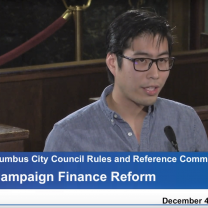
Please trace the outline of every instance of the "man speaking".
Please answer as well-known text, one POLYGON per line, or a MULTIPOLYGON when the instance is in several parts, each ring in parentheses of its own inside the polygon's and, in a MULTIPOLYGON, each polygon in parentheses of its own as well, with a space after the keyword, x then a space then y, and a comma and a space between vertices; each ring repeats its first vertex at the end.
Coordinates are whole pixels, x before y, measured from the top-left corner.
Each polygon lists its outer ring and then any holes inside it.
POLYGON ((171 52, 173 41, 173 37, 171 28, 166 20, 153 12, 142 10, 131 10, 126 12, 114 20, 110 25, 107 31, 106 39, 107 51, 106 61, 108 76, 111 83, 102 93, 100 100, 77 111, 69 115, 54 125, 53 129, 48 136, 46 142, 44 151, 132 151, 199 151, 208 151, 208 142, 205 130, 196 112, 190 107, 180 103, 157 97, 165 84, 174 63, 174 57, 171 57, 171 52))

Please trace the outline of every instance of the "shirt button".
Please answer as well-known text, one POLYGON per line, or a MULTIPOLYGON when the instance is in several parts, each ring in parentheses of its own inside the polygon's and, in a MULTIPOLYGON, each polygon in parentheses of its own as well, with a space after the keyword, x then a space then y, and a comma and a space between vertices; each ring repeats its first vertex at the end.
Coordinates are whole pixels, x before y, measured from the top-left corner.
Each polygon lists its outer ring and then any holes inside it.
POLYGON ((114 123, 114 121, 115 120, 111 119, 111 123, 114 123))
POLYGON ((128 136, 132 136, 132 132, 128 132, 128 136))
POLYGON ((117 116, 118 115, 114 114, 114 118, 117 118, 117 116))

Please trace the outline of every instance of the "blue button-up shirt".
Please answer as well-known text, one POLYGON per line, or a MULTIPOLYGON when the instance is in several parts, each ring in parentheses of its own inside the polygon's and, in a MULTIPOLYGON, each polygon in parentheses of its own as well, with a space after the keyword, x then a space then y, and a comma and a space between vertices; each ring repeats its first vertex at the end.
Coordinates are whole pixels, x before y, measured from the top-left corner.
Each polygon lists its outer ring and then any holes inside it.
POLYGON ((171 126, 175 133, 179 149, 179 151, 208 151, 208 142, 206 132, 200 119, 194 109, 183 104, 162 98, 158 98, 154 105, 148 107, 148 113, 144 119, 140 137, 140 144, 138 141, 131 128, 128 123, 123 120, 117 113, 108 108, 106 101, 106 96, 113 91, 113 85, 109 85, 103 92, 99 100, 69 115, 54 125, 53 129, 48 136, 45 146, 44 151, 116 151, 142 151, 140 152, 148 151, 152 152, 159 151, 176 151, 164 133, 164 128, 167 126, 171 126))

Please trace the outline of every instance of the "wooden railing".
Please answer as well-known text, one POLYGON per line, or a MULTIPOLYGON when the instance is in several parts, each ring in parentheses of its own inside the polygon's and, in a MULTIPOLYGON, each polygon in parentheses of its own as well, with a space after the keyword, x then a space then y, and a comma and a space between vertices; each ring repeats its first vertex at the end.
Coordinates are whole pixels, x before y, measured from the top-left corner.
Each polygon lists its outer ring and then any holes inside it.
POLYGON ((29 131, 27 130, 11 126, 0 124, 0 151, 11 152, 15 152, 26 151, 27 139, 28 141, 29 135, 29 131))
POLYGON ((202 106, 194 107, 194 108, 199 116, 205 128, 207 134, 208 136, 208 105, 204 106, 202 106))

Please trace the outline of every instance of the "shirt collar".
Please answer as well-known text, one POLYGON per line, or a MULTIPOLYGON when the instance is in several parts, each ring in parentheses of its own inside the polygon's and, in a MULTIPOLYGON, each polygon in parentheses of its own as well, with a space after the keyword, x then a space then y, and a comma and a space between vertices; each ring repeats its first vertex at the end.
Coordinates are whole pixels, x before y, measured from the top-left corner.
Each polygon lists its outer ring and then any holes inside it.
POLYGON ((113 87, 114 85, 112 84, 108 86, 107 86, 102 93, 100 99, 101 108, 108 118, 111 120, 115 112, 111 110, 108 106, 106 101, 106 97, 113 91, 113 87))
MULTIPOLYGON (((111 120, 116 113, 109 108, 106 101, 106 98, 113 90, 114 85, 112 84, 108 86, 107 86, 102 93, 100 99, 101 108, 108 118, 111 120)), ((155 109, 156 108, 156 104, 149 106, 148 109, 148 114, 152 113, 155 109)))

